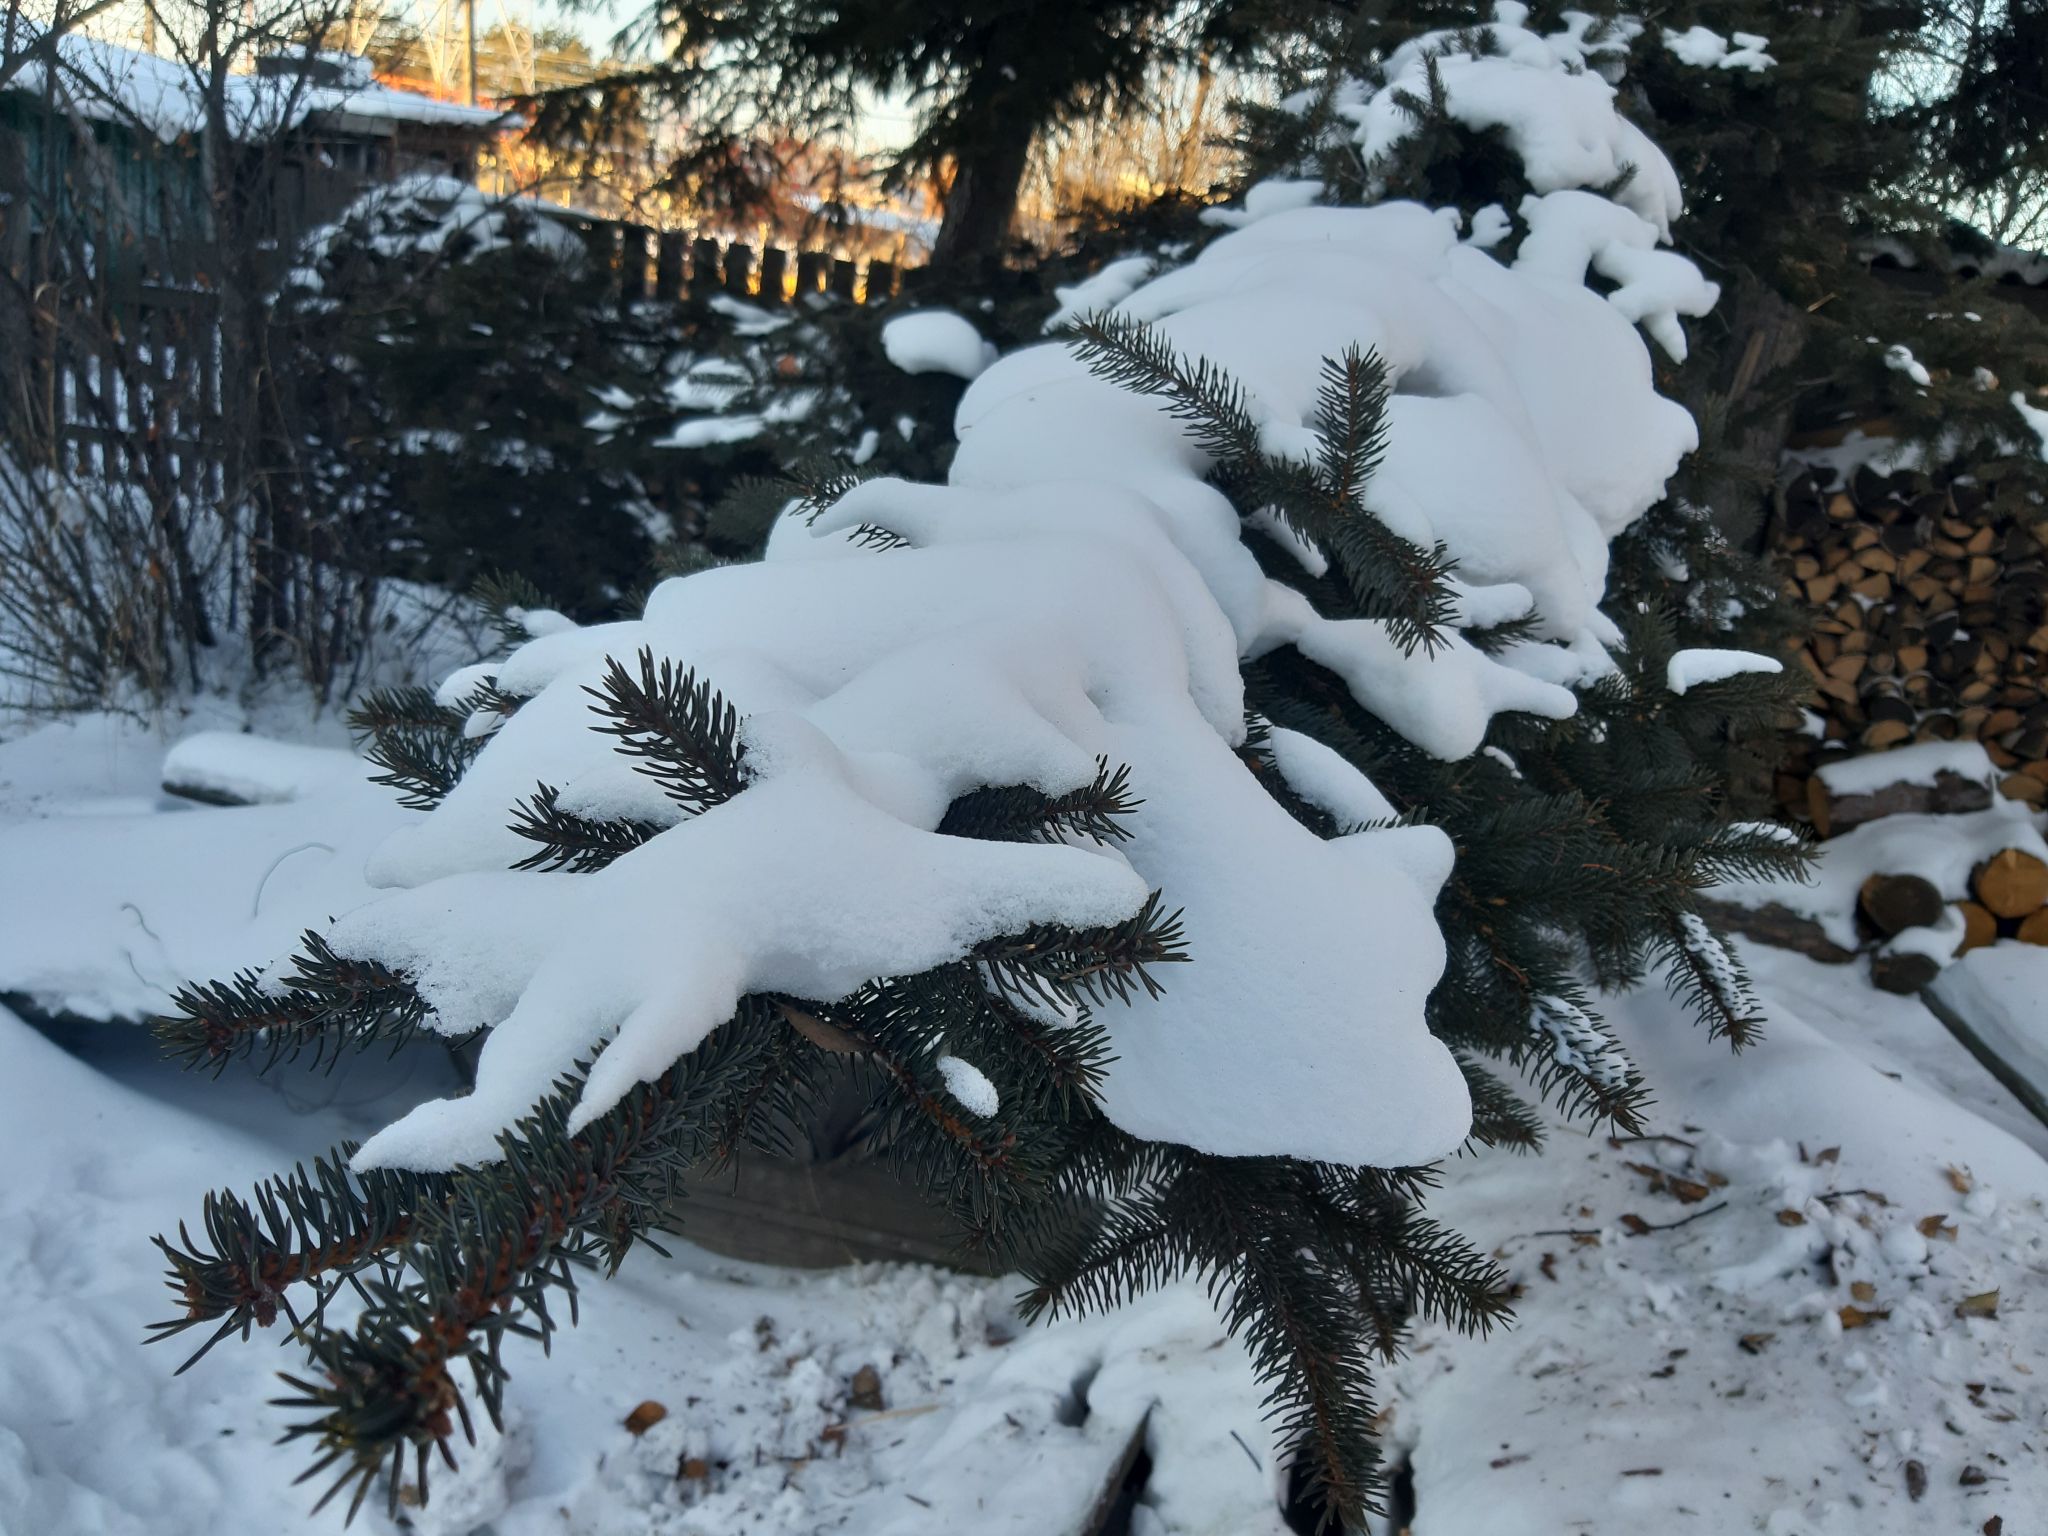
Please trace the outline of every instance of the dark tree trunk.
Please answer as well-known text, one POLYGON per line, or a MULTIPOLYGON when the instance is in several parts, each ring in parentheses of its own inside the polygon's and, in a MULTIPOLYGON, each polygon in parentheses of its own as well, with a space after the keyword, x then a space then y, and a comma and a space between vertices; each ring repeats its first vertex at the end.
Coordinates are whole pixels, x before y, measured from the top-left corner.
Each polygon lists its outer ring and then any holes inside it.
POLYGON ((934 268, 953 268, 992 264, 1000 259, 1013 223, 1036 126, 1026 112, 997 114, 998 125, 991 135, 957 157, 954 178, 946 198, 943 218, 930 261, 934 268))
POLYGON ((1811 332, 1811 318, 1801 309, 1750 276, 1741 275, 1733 282, 1733 293, 1721 301, 1731 318, 1726 360, 1717 377, 1685 402, 1702 424, 1704 437, 1720 436, 1712 460, 1716 471, 1707 487, 1707 501, 1724 533, 1739 543, 1753 547, 1761 531, 1759 514, 1768 503, 1792 420, 1794 402, 1785 387, 1784 371, 1797 361, 1811 332))

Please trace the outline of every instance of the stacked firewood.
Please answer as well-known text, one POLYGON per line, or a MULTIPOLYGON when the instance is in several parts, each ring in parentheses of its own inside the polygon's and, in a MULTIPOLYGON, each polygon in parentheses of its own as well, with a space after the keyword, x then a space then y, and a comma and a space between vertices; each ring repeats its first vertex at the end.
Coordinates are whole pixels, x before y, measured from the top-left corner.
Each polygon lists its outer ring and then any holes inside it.
POLYGON ((1977 740, 2001 772, 2000 793, 2036 806, 2048 801, 2048 565, 2042 539, 1982 484, 1906 470, 1884 476, 1862 466, 1838 488, 1826 488, 1827 472, 1803 474, 1787 491, 1776 546, 1791 594, 1817 616, 1802 660, 1815 685, 1823 734, 1778 776, 1777 792, 1785 806, 1829 834, 1828 807, 1811 769, 1823 761, 1916 742, 1977 740))
POLYGON ((2048 946, 2048 863, 2020 848, 2001 850, 1976 866, 1971 876, 1969 897, 1949 904, 1935 883, 1917 874, 1873 874, 1864 881, 1859 894, 1858 930, 1874 945, 1870 974, 1877 985, 1895 992, 1912 992, 1932 981, 1947 960, 2005 938, 2048 946), (1937 944, 1900 944, 1895 941, 1917 928, 1950 935, 1937 944), (1951 907, 1960 920, 1960 932, 1946 920, 1951 907))

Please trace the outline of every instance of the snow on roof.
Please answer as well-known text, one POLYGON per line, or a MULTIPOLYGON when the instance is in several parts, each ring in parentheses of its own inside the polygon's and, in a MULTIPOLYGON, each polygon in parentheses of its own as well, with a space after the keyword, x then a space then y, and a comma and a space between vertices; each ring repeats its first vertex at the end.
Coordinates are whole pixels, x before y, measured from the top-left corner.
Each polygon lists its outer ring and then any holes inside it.
MULTIPOLYGON (((487 129, 507 117, 501 110, 450 103, 377 83, 370 77, 368 61, 357 56, 314 53, 304 74, 290 67, 278 73, 240 73, 227 77, 225 106, 230 130, 239 139, 261 139, 297 126, 317 115, 349 115, 362 118, 487 129)), ((206 111, 200 80, 180 62, 73 32, 57 37, 57 90, 71 111, 90 120, 130 124, 167 141, 204 128, 206 111)), ((17 73, 4 89, 40 94, 50 88, 46 65, 35 61, 17 73)))

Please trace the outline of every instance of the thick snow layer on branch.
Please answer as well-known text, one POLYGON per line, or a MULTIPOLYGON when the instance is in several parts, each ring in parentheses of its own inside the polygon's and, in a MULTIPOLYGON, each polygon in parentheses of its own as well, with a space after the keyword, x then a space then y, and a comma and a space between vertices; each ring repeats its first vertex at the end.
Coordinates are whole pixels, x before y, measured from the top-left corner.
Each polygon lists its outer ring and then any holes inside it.
POLYGON ((1928 742, 1823 764, 1816 773, 1831 794, 1840 797, 1872 794, 1894 785, 1932 785, 1945 773, 1990 786, 1996 782, 1998 771, 1983 746, 1977 741, 1928 742))
MULTIPOLYGON (((1339 101, 1337 110, 1356 125, 1359 150, 1369 163, 1394 151, 1420 127, 1405 101, 1432 97, 1429 72, 1433 62, 1451 118, 1474 130, 1499 129, 1522 162, 1530 184, 1538 193, 1611 186, 1628 171, 1634 175, 1614 196, 1666 239, 1683 206, 1679 180, 1668 160, 1649 138, 1615 109, 1615 87, 1589 64, 1593 51, 1585 41, 1590 18, 1578 17, 1565 31, 1545 36, 1525 28, 1526 6, 1499 5, 1495 21, 1475 30, 1491 38, 1493 52, 1472 54, 1459 32, 1428 32, 1397 49, 1387 58, 1383 87, 1339 101)), ((1618 33, 1607 41, 1613 47, 1626 46, 1618 33)))
POLYGON ((750 991, 834 999, 874 976, 912 973, 964 955, 974 943, 1042 921, 1089 927, 1131 916, 1155 887, 1184 907, 1190 963, 1166 969, 1166 996, 1102 1009, 1118 1059, 1105 1086, 1105 1108, 1130 1131, 1232 1154, 1289 1153, 1358 1162, 1413 1162, 1449 1151, 1465 1133, 1466 1097, 1454 1063, 1423 1027, 1421 1006, 1443 963, 1430 905, 1449 862, 1415 846, 1444 840, 1431 828, 1367 832, 1325 843, 1290 820, 1233 753, 1243 731, 1235 637, 1197 571, 1175 548, 1156 509, 1127 492, 1066 483, 993 494, 883 481, 861 487, 819 522, 815 544, 861 522, 891 528, 919 548, 719 569, 664 584, 641 622, 562 633, 527 644, 499 672, 500 688, 535 695, 503 726, 441 808, 379 855, 378 876, 418 887, 349 916, 331 936, 337 948, 411 969, 451 1030, 503 1017, 484 1048, 474 1095, 426 1106, 367 1146, 364 1163, 428 1164, 491 1156, 494 1132, 541 1095, 565 1066, 610 1039, 583 1093, 582 1119, 692 1047, 750 991), (588 696, 605 657, 642 648, 698 665, 739 709, 756 781, 739 795, 587 877, 508 872, 523 850, 504 826, 506 807, 541 779, 571 788, 593 774, 615 788, 618 758, 588 724, 588 696), (951 799, 982 784, 1028 783, 1054 794, 1088 783, 1099 755, 1127 765, 1144 803, 1119 849, 983 843, 933 833, 951 799))
POLYGON ((2039 441, 2041 457, 2048 460, 2048 411, 2032 405, 2021 391, 2013 391, 2010 396, 2010 402, 2039 441))
POLYGON ((1699 68, 1738 69, 1753 73, 1763 73, 1777 62, 1767 51, 1768 39, 1757 34, 1738 32, 1727 38, 1702 25, 1695 25, 1682 32, 1666 29, 1662 36, 1666 48, 1684 63, 1699 68))
POLYGON ((1731 881, 1715 887, 1714 898, 1754 907, 1776 904, 1820 923, 1828 940, 1848 950, 1859 946, 1856 917, 1860 889, 1871 875, 1911 873, 1929 880, 1949 902, 1970 897, 1972 872, 1978 864, 2008 847, 2048 860, 2048 846, 2037 827, 2038 818, 2021 802, 2000 800, 1984 811, 1964 814, 1903 814, 1880 818, 1820 844, 1809 884, 1788 880, 1731 881))
POLYGON ((1741 650, 1706 648, 1680 650, 1671 657, 1667 665, 1667 686, 1672 693, 1683 695, 1693 688, 1748 674, 1779 674, 1784 666, 1777 659, 1741 650))
POLYGON ((1156 270, 1157 263, 1149 256, 1137 255, 1112 261, 1086 279, 1072 285, 1055 287, 1055 294, 1060 306, 1042 327, 1047 335, 1056 332, 1078 317, 1110 306, 1124 298, 1156 270))
POLYGON ((1656 231, 1641 218, 1608 199, 1589 192, 1568 190, 1524 198, 1520 211, 1530 230, 1515 259, 1516 270, 1553 276, 1576 286, 1584 283, 1588 265, 1618 285, 1606 298, 1627 320, 1640 324, 1675 362, 1687 358, 1687 340, 1677 317, 1705 315, 1719 299, 1719 286, 1705 279, 1691 261, 1675 253, 1656 249, 1656 231))
MULTIPOLYGON (((450 1032, 493 1024, 470 1097, 428 1104, 367 1144, 362 1163, 422 1166, 493 1157, 495 1133, 602 1046, 575 1117, 584 1122, 694 1046, 751 992, 832 1001, 875 977, 920 972, 1036 922, 1086 927, 1131 917, 1154 890, 1183 915, 1188 962, 1159 969, 1165 993, 1099 1009, 1115 1059, 1102 1087, 1105 1112, 1128 1132, 1226 1155, 1289 1155, 1377 1165, 1423 1162, 1457 1146, 1469 1123, 1463 1078, 1422 1017, 1444 957, 1432 910, 1452 852, 1438 829, 1382 826, 1323 841, 1293 821, 1246 767, 1242 659, 1293 644, 1418 747, 1451 760, 1478 750, 1495 713, 1572 714, 1571 684, 1603 671, 1617 631, 1600 613, 1609 538, 1646 510, 1695 436, 1687 414, 1655 393, 1645 344, 1624 315, 1563 271, 1513 268, 1457 242, 1455 220, 1399 203, 1371 209, 1288 208, 1246 221, 1191 264, 1138 286, 1118 307, 1241 381, 1263 440, 1312 453, 1325 359, 1356 345, 1386 359, 1393 387, 1388 458, 1363 503, 1399 534, 1458 557, 1460 624, 1532 614, 1537 638, 1490 657, 1453 630, 1405 655, 1381 622, 1326 618, 1258 566, 1203 454, 1160 403, 1096 378, 1065 342, 1030 347, 990 366, 962 397, 950 486, 871 480, 806 524, 785 519, 761 564, 704 571, 658 587, 642 620, 538 636, 497 668, 497 688, 523 700, 437 811, 379 851, 372 879, 409 888, 344 918, 331 942, 410 972, 450 1032), (642 650, 697 670, 737 708, 752 781, 730 801, 685 820, 592 729, 587 687, 642 650), (935 834, 949 803, 979 786, 1025 784, 1056 795, 1089 783, 1100 759, 1127 768, 1140 805, 1116 847, 991 844, 935 834), (560 787, 565 806, 665 827, 648 843, 588 876, 511 871, 533 847, 506 829, 509 809, 540 782, 560 787), (848 536, 876 528, 907 545, 879 550, 848 536)), ((1386 819, 1385 797, 1337 755, 1275 732, 1273 759, 1296 791, 1352 828, 1386 819)))
POLYGON ((995 361, 996 351, 967 320, 952 311, 926 310, 903 314, 886 322, 881 332, 885 356, 898 368, 913 374, 936 372, 949 373, 970 381, 995 361))

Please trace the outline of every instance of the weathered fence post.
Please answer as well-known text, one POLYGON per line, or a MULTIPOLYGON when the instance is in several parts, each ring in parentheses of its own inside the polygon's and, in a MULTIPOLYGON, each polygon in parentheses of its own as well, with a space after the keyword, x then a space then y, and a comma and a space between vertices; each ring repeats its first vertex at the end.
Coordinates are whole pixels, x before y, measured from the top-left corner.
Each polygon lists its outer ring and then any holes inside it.
POLYGON ((686 248, 684 236, 679 231, 665 230, 658 235, 655 287, 655 298, 672 301, 680 297, 683 291, 686 248))
POLYGON ((693 293, 704 294, 717 290, 720 285, 720 250, 716 240, 701 236, 691 243, 690 286, 693 293))
POLYGON ((648 290, 648 230, 639 225, 622 225, 619 230, 620 252, 620 273, 619 290, 622 301, 628 303, 645 300, 648 290))
POLYGON ((764 303, 779 304, 786 300, 786 279, 788 271, 788 253, 780 247, 768 247, 762 253, 758 294, 764 303))

